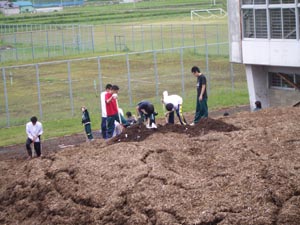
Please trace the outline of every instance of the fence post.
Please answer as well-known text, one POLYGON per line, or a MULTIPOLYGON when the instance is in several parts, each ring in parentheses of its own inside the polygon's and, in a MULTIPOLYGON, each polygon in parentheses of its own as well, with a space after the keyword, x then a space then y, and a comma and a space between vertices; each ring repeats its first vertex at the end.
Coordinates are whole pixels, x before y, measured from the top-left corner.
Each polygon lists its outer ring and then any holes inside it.
POLYGON ((37 63, 36 66, 36 78, 37 82, 38 96, 39 110, 41 121, 43 117, 42 109, 42 105, 41 96, 40 85, 39 72, 39 68, 37 63))
POLYGON ((62 34, 61 32, 62 36, 62 46, 63 56, 65 56, 65 50, 64 37, 64 28, 61 30, 62 34))
POLYGON ((220 50, 219 37, 219 24, 217 24, 217 53, 218 57, 220 54, 220 50))
POLYGON ((195 26, 193 23, 192 28, 192 32, 194 47, 194 53, 196 53, 196 49, 195 45, 196 47, 195 40, 195 26))
POLYGON ((234 91, 234 72, 233 63, 230 63, 230 71, 231 81, 232 91, 234 91))
POLYGON ((143 25, 141 25, 141 29, 142 39, 142 51, 144 51, 144 32, 143 25))
POLYGON ((48 59, 50 57, 49 46, 49 34, 47 30, 46 32, 46 43, 47 47, 48 59))
POLYGON ((185 26, 181 25, 181 31, 182 29, 181 33, 182 32, 181 38, 182 36, 182 47, 186 46, 185 45, 184 40, 184 27, 185 26))
POLYGON ((127 78, 128 84, 128 90, 129 98, 130 106, 132 106, 132 97, 131 84, 131 80, 130 67, 129 56, 130 55, 126 54, 126 60, 127 68, 127 72, 128 80, 127 78))
POLYGON ((163 30, 162 25, 160 25, 160 33, 162 46, 162 50, 164 53, 164 46, 163 37, 163 33, 162 28, 163 30))
POLYGON ((107 25, 103 25, 105 26, 105 39, 106 47, 106 51, 110 50, 108 48, 107 32, 107 25))
POLYGON ((99 87, 100 92, 99 95, 100 107, 100 111, 102 110, 101 107, 101 94, 103 90, 102 87, 103 85, 102 81, 101 66, 101 59, 99 55, 97 58, 98 71, 99 87))
POLYGON ((32 54, 32 59, 34 59, 34 50, 33 39, 32 35, 33 36, 32 32, 33 33, 31 30, 31 40, 32 54))
POLYGON ((182 86, 182 94, 184 97, 185 93, 185 89, 184 76, 184 69, 183 54, 183 48, 180 48, 180 58, 181 70, 182 86))
MULTIPOLYGON (((18 61, 18 47, 15 48, 15 51, 16 61, 18 61)), ((17 46, 16 32, 15 34, 14 32, 14 42, 15 46, 17 46)))
POLYGON ((135 40, 134 31, 134 27, 132 24, 131 26, 132 40, 132 51, 135 51, 135 40))
POLYGON ((174 48, 173 32, 173 26, 171 23, 170 27, 171 25, 171 41, 172 51, 174 51, 173 47, 174 48))
POLYGON ((6 111, 6 115, 7 127, 10 127, 10 118, 8 104, 7 90, 6 85, 6 78, 5 73, 5 69, 3 66, 2 71, 3 82, 4 88, 5 103, 6 111))
POLYGON ((208 50, 209 52, 208 47, 207 38, 206 29, 206 25, 204 25, 204 34, 205 44, 206 64, 206 77, 208 78, 207 81, 207 92, 208 96, 210 92, 210 82, 209 67, 209 59, 208 50))
POLYGON ((67 62, 68 70, 68 77, 69 89, 70 101, 72 116, 74 116, 74 106, 73 101, 72 86, 71 71, 70 65, 70 61, 67 62))
POLYGON ((150 29, 151 33, 151 38, 152 52, 154 50, 154 46, 153 37, 153 26, 151 23, 150 27, 151 31, 150 29))
POLYGON ((154 65, 155 80, 156 88, 156 96, 159 96, 158 88, 159 90, 158 83, 158 76, 157 61, 157 55, 156 51, 153 51, 154 65))
POLYGON ((94 26, 91 26, 91 36, 92 46, 93 54, 95 52, 94 41, 94 26))

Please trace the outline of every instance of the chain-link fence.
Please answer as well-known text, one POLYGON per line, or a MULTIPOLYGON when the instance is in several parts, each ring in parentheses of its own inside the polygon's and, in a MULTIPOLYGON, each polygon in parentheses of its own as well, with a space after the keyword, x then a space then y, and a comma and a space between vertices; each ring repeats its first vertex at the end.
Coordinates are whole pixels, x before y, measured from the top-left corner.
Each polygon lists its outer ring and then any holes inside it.
POLYGON ((160 105, 160 99, 162 91, 167 90, 172 94, 181 94, 185 100, 194 99, 195 91, 195 79, 190 72, 191 66, 198 65, 207 77, 209 96, 218 92, 227 93, 237 90, 246 90, 245 74, 242 65, 230 64, 227 55, 218 56, 209 54, 219 48, 223 52, 228 52, 228 44, 208 44, 197 46, 140 52, 78 59, 34 64, 19 66, 2 67, 1 73, 0 96, 0 127, 6 127, 24 124, 32 114, 38 115, 40 120, 56 120, 80 115, 80 107, 85 104, 90 111, 100 113, 100 94, 107 83, 117 84, 120 88, 119 103, 124 110, 131 109, 141 100, 146 99, 160 105))
POLYGON ((214 49, 210 49, 211 53, 218 55, 223 55, 222 49, 223 44, 228 42, 227 28, 226 24, 215 24, 209 25, 193 24, 173 25, 175 24, 159 25, 99 25, 95 26, 89 25, 26 25, 9 25, 1 24, 0 29, 2 46, 0 50, 0 62, 15 61, 21 61, 31 59, 52 58, 60 56, 67 56, 90 53, 96 53, 115 54, 146 51, 162 50, 172 48, 184 48, 188 46, 197 46, 207 44, 214 44, 214 49))

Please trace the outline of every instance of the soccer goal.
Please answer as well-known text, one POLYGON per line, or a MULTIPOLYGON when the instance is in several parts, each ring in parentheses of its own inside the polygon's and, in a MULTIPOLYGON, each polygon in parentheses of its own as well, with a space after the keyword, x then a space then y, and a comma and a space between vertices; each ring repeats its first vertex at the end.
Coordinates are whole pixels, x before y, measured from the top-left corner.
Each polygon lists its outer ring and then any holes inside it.
POLYGON ((217 8, 215 9, 209 9, 195 10, 191 10, 191 19, 192 21, 194 17, 203 18, 211 18, 213 17, 218 18, 222 18, 227 16, 227 12, 221 8, 217 8))

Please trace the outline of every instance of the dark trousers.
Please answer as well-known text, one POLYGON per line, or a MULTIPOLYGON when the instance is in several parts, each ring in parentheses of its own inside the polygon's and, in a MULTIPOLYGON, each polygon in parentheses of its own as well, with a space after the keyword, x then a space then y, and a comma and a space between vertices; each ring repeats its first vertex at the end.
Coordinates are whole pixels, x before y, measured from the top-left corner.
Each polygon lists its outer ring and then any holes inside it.
MULTIPOLYGON (((32 157, 32 151, 31 144, 33 141, 31 139, 27 138, 26 144, 26 148, 29 156, 32 157)), ((34 149, 36 153, 36 154, 38 158, 41 154, 41 143, 39 142, 34 142, 34 149)), ((39 138, 41 142, 40 135, 39 137, 39 138)))
POLYGON ((183 116, 182 111, 182 107, 180 104, 177 109, 177 110, 170 112, 168 118, 168 123, 173 124, 175 123, 174 119, 175 120, 174 116, 175 118, 175 111, 176 113, 176 114, 181 124, 184 125, 186 124, 185 118, 183 116))
POLYGON ((87 136, 89 140, 93 139, 92 130, 91 129, 91 125, 92 124, 88 123, 84 125, 85 127, 85 131, 87 136))
POLYGON ((197 97, 196 110, 195 116, 194 120, 194 123, 198 123, 201 118, 203 118, 208 117, 208 113, 207 98, 202 99, 202 101, 198 101, 200 100, 197 97))
POLYGON ((110 116, 107 117, 107 138, 111 138, 113 135, 113 134, 115 127, 115 121, 119 122, 120 123, 124 126, 125 126, 125 127, 129 125, 126 119, 120 114, 120 118, 119 120, 119 115, 117 112, 117 114, 110 116), (120 120, 121 118, 121 122, 120 120))
POLYGON ((106 117, 102 117, 101 128, 102 137, 105 139, 107 138, 107 118, 106 117))
POLYGON ((174 124, 175 120, 174 122, 174 111, 173 111, 169 113, 168 118, 168 123, 170 124, 174 124))
POLYGON ((149 115, 142 113, 144 112, 139 112, 141 120, 140 119, 139 123, 144 123, 142 122, 146 121, 149 117, 150 123, 149 125, 151 126, 153 122, 155 125, 155 117, 154 113, 153 113, 149 115))

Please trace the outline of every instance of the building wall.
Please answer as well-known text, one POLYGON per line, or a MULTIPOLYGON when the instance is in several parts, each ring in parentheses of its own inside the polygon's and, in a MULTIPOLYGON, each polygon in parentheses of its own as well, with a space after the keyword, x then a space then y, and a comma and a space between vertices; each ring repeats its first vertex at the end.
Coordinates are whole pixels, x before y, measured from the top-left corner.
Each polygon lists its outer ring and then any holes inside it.
POLYGON ((283 73, 299 73, 300 69, 300 39, 284 39, 250 38, 243 38, 242 34, 243 30, 241 18, 241 0, 231 0, 227 1, 229 34, 230 52, 230 61, 233 62, 245 64, 248 88, 249 95, 250 107, 253 110, 255 106, 254 103, 258 100, 262 102, 262 107, 279 106, 290 106, 295 104, 300 101, 300 91, 293 89, 284 89, 269 87, 268 72, 283 73))
POLYGON ((279 66, 289 66, 294 67, 300 65, 300 40, 285 40, 277 39, 279 40, 271 39, 273 40, 257 39, 252 40, 242 40, 243 58, 243 63, 248 64, 266 65, 279 66))
POLYGON ((280 89, 270 88, 269 90, 270 102, 270 106, 275 106, 273 107, 280 106, 292 106, 299 102, 300 102, 300 94, 299 90, 284 90, 280 89))
POLYGON ((6 8, 1 8, 0 11, 5 15, 12 15, 19 14, 20 13, 20 9, 18 8, 8 8, 4 9, 6 8))
POLYGON ((23 13, 29 13, 34 12, 35 9, 31 6, 20 6, 20 12, 23 13))
POLYGON ((300 67, 279 67, 256 65, 246 65, 246 72, 248 88, 249 95, 250 105, 251 110, 253 110, 255 106, 255 101, 261 101, 263 107, 290 106, 294 105, 300 101, 300 91, 296 89, 283 89, 271 87, 270 86, 268 78, 268 72, 288 73, 286 74, 292 73, 296 73, 300 71, 300 67))

